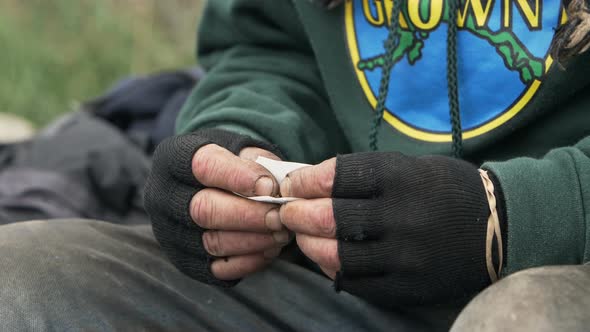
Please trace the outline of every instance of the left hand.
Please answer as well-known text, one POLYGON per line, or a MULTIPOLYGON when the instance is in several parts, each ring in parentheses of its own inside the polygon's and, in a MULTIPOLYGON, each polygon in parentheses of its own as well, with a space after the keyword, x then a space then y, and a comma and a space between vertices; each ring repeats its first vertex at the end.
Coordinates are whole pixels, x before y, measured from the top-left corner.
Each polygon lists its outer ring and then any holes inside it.
POLYGON ((281 223, 296 234, 297 243, 304 254, 319 265, 330 278, 335 279, 335 287, 383 305, 417 304, 446 302, 472 295, 490 283, 485 261, 485 240, 489 208, 485 191, 477 167, 464 161, 442 156, 429 156, 415 157, 393 152, 371 152, 340 155, 316 165, 293 171, 281 184, 281 196, 306 198, 283 205, 280 210, 281 223))

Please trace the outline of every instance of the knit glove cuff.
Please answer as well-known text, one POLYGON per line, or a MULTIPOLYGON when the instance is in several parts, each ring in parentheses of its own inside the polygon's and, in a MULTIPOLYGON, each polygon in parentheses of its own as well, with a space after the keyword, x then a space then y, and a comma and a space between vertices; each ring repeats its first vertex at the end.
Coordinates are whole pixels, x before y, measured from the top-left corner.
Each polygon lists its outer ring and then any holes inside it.
POLYGON ((163 250, 173 264, 181 271, 191 277, 200 281, 218 286, 229 287, 234 285, 240 280, 228 281, 223 281, 214 277, 210 270, 210 265, 213 258, 204 248, 202 241, 203 228, 199 227, 192 219, 190 215, 190 202, 194 195, 205 187, 197 181, 192 172, 192 160, 195 153, 200 147, 213 143, 225 148, 237 155, 244 147, 256 147, 264 149, 281 156, 277 147, 245 136, 217 129, 205 129, 192 133, 168 138, 159 145, 154 154, 152 170, 145 188, 144 201, 145 207, 151 219, 153 232, 163 250))
POLYGON ((476 166, 466 162, 442 156, 413 157, 391 152, 376 152, 338 156, 333 191, 333 208, 337 227, 336 231, 341 268, 336 281, 336 287, 385 306, 444 302, 472 295, 490 283, 485 260, 487 222, 490 211, 483 184, 476 166))

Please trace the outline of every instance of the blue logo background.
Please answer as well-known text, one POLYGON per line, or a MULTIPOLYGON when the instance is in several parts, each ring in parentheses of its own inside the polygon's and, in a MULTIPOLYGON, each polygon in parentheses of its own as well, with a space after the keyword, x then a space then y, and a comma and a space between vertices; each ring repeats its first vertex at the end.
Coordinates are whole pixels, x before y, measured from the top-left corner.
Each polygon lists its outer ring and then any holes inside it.
MULTIPOLYGON (((451 129, 448 107, 446 68, 446 51, 447 23, 443 22, 425 39, 421 57, 411 66, 406 56, 394 65, 388 98, 386 103, 387 111, 410 126, 429 132, 448 133, 451 129)), ((458 37, 459 95, 463 130, 468 130, 482 125, 503 113, 522 96, 528 86, 519 79, 519 73, 506 67, 501 56, 491 44, 466 30, 459 29, 458 37)), ((554 0, 542 2, 542 29, 530 31, 516 6, 512 3, 512 32, 529 51, 533 56, 544 59, 554 33, 554 28, 559 24, 560 8, 560 1, 554 0)), ((366 19, 363 12, 363 0, 353 0, 354 27, 356 32, 359 55, 362 60, 384 54, 383 43, 387 36, 387 27, 373 27, 366 19)), ((501 22, 501 1, 494 1, 487 27, 494 32, 500 30, 501 22)), ((377 97, 381 74, 381 67, 370 70, 363 70, 373 94, 377 97)), ((375 14, 375 1, 369 1, 375 14)))

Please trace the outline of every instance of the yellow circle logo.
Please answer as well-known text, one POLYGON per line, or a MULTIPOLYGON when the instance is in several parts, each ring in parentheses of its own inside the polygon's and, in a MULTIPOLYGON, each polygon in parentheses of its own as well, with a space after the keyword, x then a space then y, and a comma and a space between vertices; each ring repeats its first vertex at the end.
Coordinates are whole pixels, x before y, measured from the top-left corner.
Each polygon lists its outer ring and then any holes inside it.
MULTIPOLYGON (((459 66, 459 96, 464 140, 476 137, 502 125, 519 113, 534 97, 553 61, 547 53, 556 27, 567 20, 561 1, 525 0, 464 0, 460 6, 457 16, 458 33, 457 38, 459 66)), ((345 11, 346 30, 348 46, 357 77, 370 105, 375 108, 377 104, 376 97, 381 76, 381 68, 387 55, 393 57, 394 62, 384 120, 400 132, 420 140, 434 142, 452 142, 448 103, 446 73, 446 52, 448 12, 445 0, 407 0, 399 17, 399 41, 393 54, 383 54, 393 0, 347 0, 345 11)))

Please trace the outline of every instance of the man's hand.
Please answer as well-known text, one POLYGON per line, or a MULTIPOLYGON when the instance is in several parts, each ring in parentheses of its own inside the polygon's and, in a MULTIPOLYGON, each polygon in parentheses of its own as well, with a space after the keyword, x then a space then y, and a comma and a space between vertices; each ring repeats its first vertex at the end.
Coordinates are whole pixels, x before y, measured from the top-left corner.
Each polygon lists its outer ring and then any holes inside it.
POLYGON ((237 196, 233 192, 246 196, 268 195, 273 196, 278 193, 278 185, 272 176, 265 168, 253 161, 259 156, 279 160, 277 156, 263 149, 252 147, 243 148, 238 156, 215 144, 210 144, 202 147, 195 153, 192 164, 193 173, 196 179, 207 188, 200 191, 193 197, 190 206, 190 213, 194 222, 206 230, 202 237, 204 247, 212 256, 224 258, 215 259, 210 266, 214 276, 222 280, 231 280, 238 279, 261 269, 280 253, 281 247, 288 243, 289 235, 280 222, 277 205, 257 202, 237 196))
POLYGON ((193 133, 171 137, 160 144, 154 153, 152 169, 145 188, 145 207, 151 219, 153 232, 161 247, 174 265, 188 276, 206 283, 226 287, 232 287, 243 277, 262 268, 278 255, 282 246, 288 242, 288 234, 281 224, 277 206, 249 200, 234 193, 238 193, 244 196, 273 195, 278 193, 279 187, 272 175, 263 167, 252 161, 260 155, 270 158, 279 159, 280 152, 277 147, 245 136, 217 129, 204 129, 193 133))
POLYGON ((296 240, 299 247, 306 256, 319 265, 322 270, 331 278, 335 278, 336 272, 340 270, 340 260, 338 254, 338 244, 336 238, 336 224, 333 212, 333 203, 331 197, 336 165, 336 157, 323 162, 319 165, 302 168, 289 174, 283 181, 280 188, 282 197, 296 197, 305 199, 291 202, 282 206, 280 210, 281 221, 287 228, 296 233, 296 240))
POLYGON ((486 238, 487 222, 490 211, 485 191, 477 167, 464 161, 441 156, 414 157, 392 152, 375 152, 342 155, 319 164, 291 172, 281 184, 281 195, 305 198, 282 205, 280 212, 281 221, 289 229, 295 232, 298 245, 304 254, 319 265, 330 278, 335 279, 335 287, 385 306, 431 303, 450 301, 472 295, 490 283, 486 265, 486 238))

